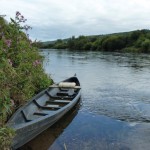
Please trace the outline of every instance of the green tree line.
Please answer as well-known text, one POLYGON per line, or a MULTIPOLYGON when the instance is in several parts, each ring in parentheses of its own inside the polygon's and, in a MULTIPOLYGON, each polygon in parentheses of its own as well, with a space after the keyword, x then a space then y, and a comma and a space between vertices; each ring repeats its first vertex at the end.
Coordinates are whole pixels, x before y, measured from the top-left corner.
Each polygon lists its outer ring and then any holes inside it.
POLYGON ((150 30, 144 29, 142 30, 138 30, 129 32, 110 34, 106 35, 92 36, 80 36, 76 38, 73 35, 71 38, 63 40, 59 39, 54 42, 50 42, 46 44, 45 44, 41 42, 37 43, 39 48, 48 48, 61 49, 80 50, 88 50, 111 51, 130 52, 140 52, 149 53, 150 51, 150 30))

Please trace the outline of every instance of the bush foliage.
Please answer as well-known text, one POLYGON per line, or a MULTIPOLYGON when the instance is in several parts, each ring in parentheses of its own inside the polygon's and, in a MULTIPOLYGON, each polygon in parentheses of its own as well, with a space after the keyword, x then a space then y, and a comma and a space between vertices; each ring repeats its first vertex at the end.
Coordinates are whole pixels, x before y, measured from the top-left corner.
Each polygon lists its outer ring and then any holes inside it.
MULTIPOLYGON (((42 65, 43 57, 38 54, 38 49, 32 46, 32 42, 29 38, 27 31, 32 27, 25 25, 20 25, 26 22, 26 19, 17 11, 15 19, 11 19, 10 23, 7 23, 4 18, 0 17, 0 128, 0 146, 2 141, 10 137, 9 135, 13 135, 11 129, 5 128, 3 127, 10 116, 14 112, 29 99, 40 91, 52 84, 52 80, 44 72, 42 65), (21 30, 25 30, 25 33, 21 30), (9 134, 5 134, 8 132, 9 134)), ((8 144, 2 143, 6 146, 8 144)))
POLYGON ((0 149, 3 150, 9 150, 9 148, 10 150, 9 145, 11 145, 11 141, 13 138, 15 134, 15 132, 11 129, 6 127, 2 127, 0 130, 0 149))

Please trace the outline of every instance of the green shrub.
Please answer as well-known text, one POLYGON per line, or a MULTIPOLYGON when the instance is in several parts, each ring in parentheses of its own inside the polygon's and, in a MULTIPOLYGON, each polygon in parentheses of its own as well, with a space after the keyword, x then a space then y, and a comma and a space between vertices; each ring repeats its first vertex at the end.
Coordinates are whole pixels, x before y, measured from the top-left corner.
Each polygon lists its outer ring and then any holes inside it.
POLYGON ((138 53, 142 51, 138 48, 132 47, 128 47, 123 49, 122 48, 122 52, 127 52, 134 53, 138 53))
POLYGON ((2 127, 1 129, 0 127, 0 149, 3 150, 9 150, 10 148, 10 146, 12 142, 11 142, 15 134, 14 130, 11 129, 6 127, 2 127))
POLYGON ((31 27, 27 25, 22 26, 19 24, 21 24, 27 21, 26 20, 18 11, 16 14, 15 20, 11 19, 10 23, 6 23, 6 22, 1 16, 0 19, 0 90, 0 117, 0 124, 4 124, 7 120, 11 114, 13 112, 19 107, 22 105, 29 99, 37 93, 52 84, 52 82, 51 78, 46 75, 44 71, 42 63, 43 61, 43 57, 39 55, 38 49, 32 46, 32 43, 28 36, 27 32, 31 27), (22 30, 26 30, 25 34, 22 30))

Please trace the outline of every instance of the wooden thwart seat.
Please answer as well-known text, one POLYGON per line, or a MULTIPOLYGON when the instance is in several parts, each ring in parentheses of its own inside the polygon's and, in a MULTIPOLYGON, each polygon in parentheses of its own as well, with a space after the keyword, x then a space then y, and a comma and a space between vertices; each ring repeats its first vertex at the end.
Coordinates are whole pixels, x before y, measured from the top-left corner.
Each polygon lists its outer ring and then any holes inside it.
POLYGON ((69 93, 67 92, 59 92, 58 91, 57 96, 69 96, 69 93))
POLYGON ((60 105, 52 104, 47 104, 46 107, 54 108, 58 108, 59 106, 60 105))
POLYGON ((50 110, 57 110, 63 107, 57 106, 59 107, 51 106, 43 106, 40 108, 50 110))
POLYGON ((52 102, 64 103, 69 103, 71 101, 69 100, 55 100, 52 102))
POLYGON ((32 115, 37 115, 42 116, 49 115, 47 113, 41 112, 36 112, 32 115))
POLYGON ((63 100, 72 100, 72 97, 65 96, 61 97, 63 96, 53 96, 47 91, 44 92, 52 99, 55 100, 61 99, 60 100, 62 99, 63 100))
POLYGON ((50 106, 57 107, 55 108, 59 107, 62 107, 70 103, 72 101, 68 100, 55 100, 51 101, 46 101, 45 106, 49 107, 50 106))
POLYGON ((38 106, 38 107, 42 109, 54 110, 57 109, 55 110, 62 108, 60 106, 50 105, 42 106, 35 100, 32 101, 38 106))

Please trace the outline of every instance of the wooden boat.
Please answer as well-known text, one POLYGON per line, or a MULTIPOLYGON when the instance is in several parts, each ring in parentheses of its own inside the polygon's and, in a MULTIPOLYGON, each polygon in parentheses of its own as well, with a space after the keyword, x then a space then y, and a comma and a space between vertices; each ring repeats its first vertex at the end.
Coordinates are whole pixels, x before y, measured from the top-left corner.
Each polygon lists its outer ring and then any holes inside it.
POLYGON ((26 104, 16 111, 16 112, 10 119, 7 123, 7 126, 12 128, 16 131, 16 135, 13 140, 12 149, 16 149, 20 147, 35 137, 43 131, 52 125, 57 121, 65 114, 76 104, 79 99, 81 94, 81 90, 80 85, 78 78, 74 76, 74 77, 69 78, 57 84, 51 86, 41 92, 35 96, 26 104))
POLYGON ((39 149, 37 150, 41 149, 42 150, 42 146, 44 150, 48 150, 54 142, 63 132, 66 127, 67 129, 67 125, 68 127, 69 125, 73 120, 78 113, 78 109, 79 111, 81 104, 79 99, 79 102, 58 121, 57 120, 57 124, 52 125, 51 127, 46 130, 42 132, 42 134, 37 136, 36 139, 34 139, 30 141, 18 149, 21 150, 30 150, 35 149, 33 150, 39 149), (49 139, 47 140, 44 139, 49 139), (41 143, 42 140, 42 145, 41 143))

